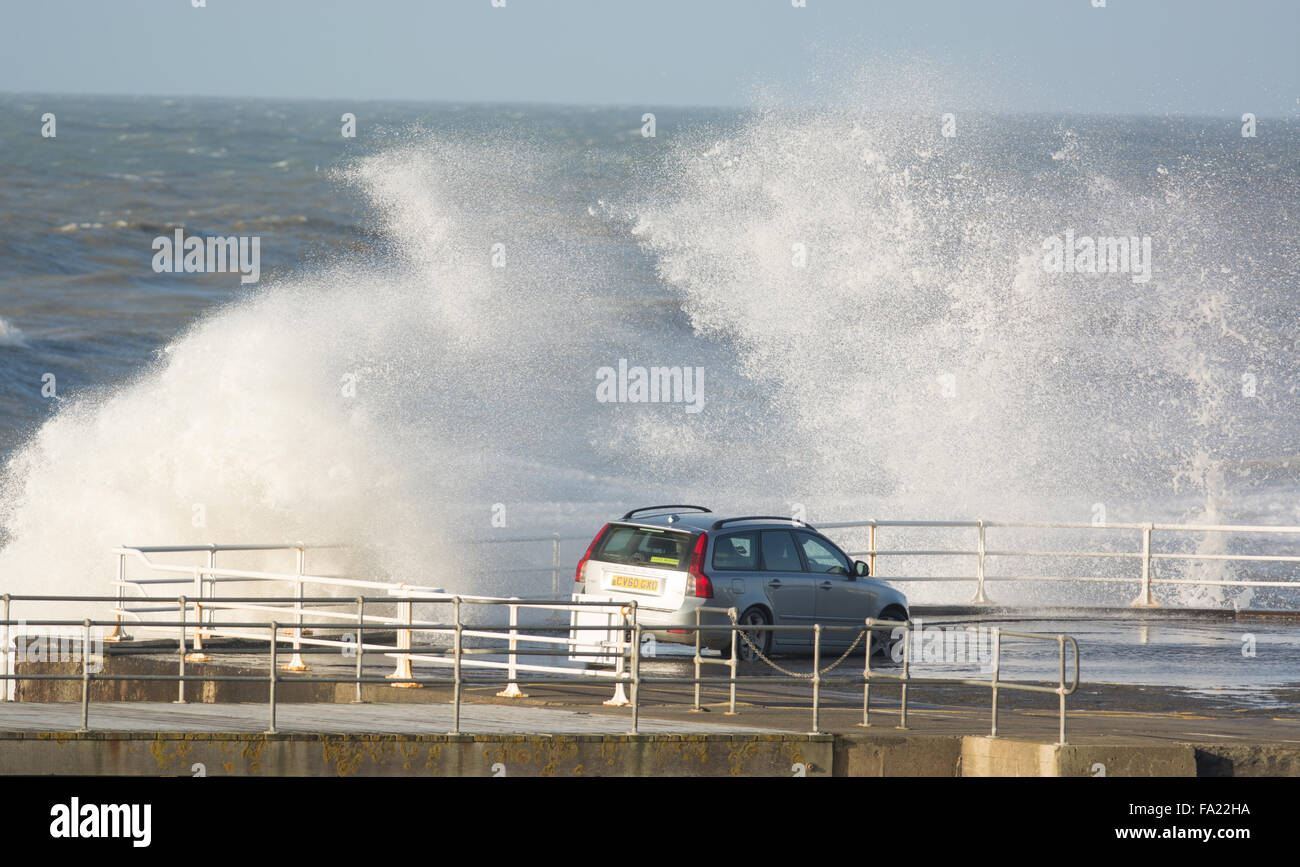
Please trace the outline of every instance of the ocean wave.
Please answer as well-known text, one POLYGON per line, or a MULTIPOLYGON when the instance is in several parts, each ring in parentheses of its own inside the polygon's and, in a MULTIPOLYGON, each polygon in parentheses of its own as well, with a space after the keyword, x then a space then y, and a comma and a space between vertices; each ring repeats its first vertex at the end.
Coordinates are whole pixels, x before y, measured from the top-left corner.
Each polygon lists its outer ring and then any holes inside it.
POLYGON ((26 337, 19 328, 0 316, 0 346, 19 347, 26 347, 26 337))

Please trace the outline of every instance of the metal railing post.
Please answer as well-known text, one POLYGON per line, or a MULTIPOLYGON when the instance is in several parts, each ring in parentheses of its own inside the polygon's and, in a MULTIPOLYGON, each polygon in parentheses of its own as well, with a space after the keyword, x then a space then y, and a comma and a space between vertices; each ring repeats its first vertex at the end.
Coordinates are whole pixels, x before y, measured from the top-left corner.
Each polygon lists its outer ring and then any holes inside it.
MULTIPOLYGON (((629 607, 620 608, 621 627, 616 633, 619 637, 618 643, 620 651, 615 663, 615 678, 616 682, 614 694, 611 698, 602 703, 607 706, 626 707, 629 703, 624 688, 624 675, 626 671, 625 655, 621 646, 623 642, 622 639, 630 624, 628 623, 629 607)), ((601 644, 609 645, 608 639, 601 644)))
MULTIPOLYGON (((215 569, 215 556, 217 552, 215 546, 208 551, 207 562, 208 571, 205 576, 205 581, 211 591, 210 594, 205 591, 200 594, 201 598, 216 598, 219 594, 219 585, 213 573, 215 569)), ((199 617, 200 627, 201 629, 202 617, 199 617)), ((210 612, 220 609, 210 608, 210 612)), ((211 620, 211 612, 208 619, 211 620)))
POLYGON ((289 663, 284 666, 285 671, 307 671, 311 669, 303 660, 301 654, 301 642, 304 619, 303 609, 304 587, 303 577, 305 569, 305 550, 301 546, 295 549, 295 569, 296 601, 294 607, 296 614, 296 624, 293 636, 293 654, 289 663))
POLYGON ((362 687, 364 643, 363 627, 364 621, 364 597, 358 596, 357 601, 356 666, 355 703, 363 703, 363 691, 362 687))
POLYGON ((977 586, 975 594, 971 600, 971 604, 985 604, 990 602, 985 591, 986 534, 986 530, 983 520, 978 520, 977 525, 977 586))
POLYGON ((0 701, 9 701, 11 683, 16 693, 16 683, 6 678, 9 674, 10 654, 9 647, 11 639, 9 622, 11 613, 11 603, 10 594, 6 593, 3 596, 3 620, 5 621, 0 639, 0 674, 7 676, 0 688, 0 701))
POLYGON ((277 657, 277 640, 278 624, 275 620, 270 622, 269 675, 269 726, 267 730, 267 734, 273 734, 277 732, 276 723, 276 688, 278 676, 277 657))
POLYGON ((814 646, 812 680, 813 695, 812 700, 812 734, 820 733, 819 721, 820 677, 820 656, 822 624, 814 624, 814 646))
POLYGON ((204 651, 202 644, 202 626, 204 614, 203 606, 196 602, 196 635, 193 651, 186 655, 187 662, 205 662, 211 659, 204 651))
POLYGON ((517 683, 518 611, 519 606, 512 604, 509 608, 509 620, 510 630, 509 637, 508 676, 509 681, 505 689, 497 693, 497 697, 520 698, 527 698, 526 694, 522 692, 517 683))
POLYGON ((117 642, 130 639, 122 630, 122 610, 125 606, 125 591, 126 557, 125 553, 118 553, 118 587, 117 591, 118 601, 113 631, 105 637, 105 642, 117 642))
POLYGON ((729 708, 726 715, 737 715, 736 703, 737 649, 737 630, 733 627, 737 626, 737 609, 733 607, 727 610, 732 626, 730 634, 731 647, 729 689, 729 708))
POLYGON ((631 666, 632 681, 631 685, 632 701, 632 723, 631 734, 638 734, 639 726, 639 696, 640 674, 640 655, 639 651, 642 626, 638 622, 633 624, 633 644, 631 666))
MULTIPOLYGON (((409 651, 412 647, 412 605, 408 598, 399 604, 399 615, 405 622, 405 629, 400 626, 395 628, 397 644, 397 649, 409 651)), ((390 686, 400 688, 420 688, 421 684, 408 682, 413 678, 410 655, 406 653, 398 656, 395 672, 385 677, 397 681, 390 686)))
POLYGON ((998 694, 1000 671, 1001 637, 1001 630, 997 627, 993 627, 994 661, 992 687, 992 704, 991 737, 998 737, 998 694))
POLYGON ((455 634, 454 639, 454 654, 453 659, 454 673, 453 696, 453 725, 451 734, 460 734, 460 728, 462 674, 461 670, 462 658, 462 643, 461 600, 457 595, 453 600, 455 634))
POLYGON ((1142 557, 1141 588, 1138 598, 1131 603, 1131 607, 1160 607, 1160 603, 1153 599, 1151 584, 1152 576, 1152 554, 1151 547, 1153 528, 1152 523, 1147 523, 1142 526, 1142 557))
POLYGON ((863 704, 863 719, 859 727, 870 727, 869 715, 870 709, 870 687, 872 646, 874 638, 871 618, 867 618, 865 622, 867 629, 865 659, 863 675, 864 681, 863 704))
POLYGON ((1065 638, 1064 634, 1058 634, 1059 662, 1059 684, 1058 688, 1060 721, 1059 722, 1059 745, 1066 745, 1066 713, 1065 704, 1066 700, 1065 685, 1065 638))
MULTIPOLYGON (((186 660, 190 662, 204 662, 210 659, 204 652, 202 644, 203 630, 203 607, 201 603, 204 598, 204 572, 197 567, 195 571, 196 607, 196 635, 193 652, 186 654, 186 660)), ((214 564, 215 548, 210 548, 207 553, 207 569, 212 571, 214 564)))
POLYGON ((911 628, 909 619, 908 625, 905 629, 905 640, 903 658, 900 717, 900 721, 897 728, 901 730, 907 730, 908 690, 908 684, 910 669, 911 628))
POLYGON ((552 542, 552 599, 560 599, 559 588, 559 583, 561 571, 560 548, 560 543, 559 534, 555 533, 552 542))
POLYGON ((696 627, 695 631, 694 654, 693 662, 695 683, 693 685, 694 702, 691 711, 697 713, 702 711, 701 704, 701 690, 700 686, 701 664, 700 611, 696 608, 695 615, 696 627))
POLYGON ((88 651, 90 643, 91 623, 90 619, 83 619, 82 672, 81 715, 81 723, 80 732, 89 732, 88 717, 89 696, 90 688, 90 676, 88 662, 88 651))
POLYGON ((869 571, 873 577, 876 575, 876 553, 877 549, 876 542, 876 538, 877 528, 876 523, 873 519, 870 524, 869 529, 869 544, 868 559, 869 571))
POLYGON ((180 620, 178 648, 178 697, 175 703, 186 704, 185 691, 186 633, 187 612, 186 605, 186 599, 183 595, 178 597, 178 607, 180 615, 180 620))

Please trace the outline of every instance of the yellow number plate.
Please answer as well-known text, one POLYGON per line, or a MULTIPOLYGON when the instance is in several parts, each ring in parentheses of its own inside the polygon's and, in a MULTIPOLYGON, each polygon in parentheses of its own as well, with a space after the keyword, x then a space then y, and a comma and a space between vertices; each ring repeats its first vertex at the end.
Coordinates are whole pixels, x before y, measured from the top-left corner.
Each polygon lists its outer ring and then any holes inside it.
POLYGON ((660 588, 660 579, 620 575, 613 575, 610 580, 610 586, 641 592, 658 593, 660 588))

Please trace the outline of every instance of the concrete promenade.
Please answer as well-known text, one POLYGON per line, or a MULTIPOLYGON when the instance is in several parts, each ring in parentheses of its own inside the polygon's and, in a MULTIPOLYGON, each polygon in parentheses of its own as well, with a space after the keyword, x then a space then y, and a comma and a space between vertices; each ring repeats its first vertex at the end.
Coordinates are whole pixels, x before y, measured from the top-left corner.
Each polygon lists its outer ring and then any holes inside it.
POLYGON ((398 690, 381 685, 367 686, 364 697, 372 702, 287 702, 277 706, 276 733, 270 735, 267 703, 105 702, 90 705, 90 732, 79 732, 81 707, 73 702, 16 702, 0 704, 0 774, 161 775, 319 775, 776 776, 1300 776, 1300 715, 1219 709, 1172 694, 1134 688, 1111 688, 1104 704, 1123 706, 1121 689, 1139 709, 1100 708, 1098 698, 1081 689, 1069 713, 1068 745, 1057 746, 1053 696, 1006 702, 999 718, 999 738, 989 738, 987 694, 937 688, 909 703, 908 730, 898 730, 898 704, 877 687, 870 728, 862 728, 860 697, 827 695, 820 717, 820 732, 812 734, 807 698, 784 690, 744 690, 735 716, 713 695, 702 712, 691 712, 685 691, 643 689, 639 734, 630 735, 631 710, 602 706, 607 684, 577 685, 525 684, 528 699, 497 699, 498 685, 470 686, 465 692, 459 735, 451 735, 452 709, 445 689, 398 690))

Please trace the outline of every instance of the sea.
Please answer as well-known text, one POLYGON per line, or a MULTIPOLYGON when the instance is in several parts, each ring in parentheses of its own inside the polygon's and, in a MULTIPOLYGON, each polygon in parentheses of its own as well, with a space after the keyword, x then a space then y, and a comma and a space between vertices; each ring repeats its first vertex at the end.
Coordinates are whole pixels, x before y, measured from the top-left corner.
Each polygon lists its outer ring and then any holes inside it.
MULTIPOLYGON (((0 582, 12 592, 107 593, 114 546, 301 541, 342 544, 363 553, 341 567, 427 586, 522 595, 552 592, 602 524, 639 505, 694 502, 725 514, 797 514, 813 523, 870 520, 1300 524, 1300 121, 1270 118, 1019 114, 932 115, 785 104, 728 109, 0 94, 0 582), (159 255, 179 239, 232 239, 257 255, 257 270, 159 255), (467 540, 544 539, 536 544, 466 547, 467 540)), ((1132 589, 1089 585, 1058 591, 1081 603, 1132 597, 1132 589)), ((1295 535, 1247 538, 1244 549, 1296 552, 1295 535)), ((1235 605, 1253 591, 1218 586, 1191 600, 1235 605)), ((920 585, 917 598, 964 601, 971 588, 920 585)), ((1274 575, 1258 565, 1216 563, 1216 576, 1274 575)), ((1199 551, 1237 550, 1210 533, 1186 542, 1199 551)), ((1296 605, 1295 593, 1269 591, 1252 604, 1296 605)), ((1029 587, 1010 600, 1042 601, 1029 587)))

